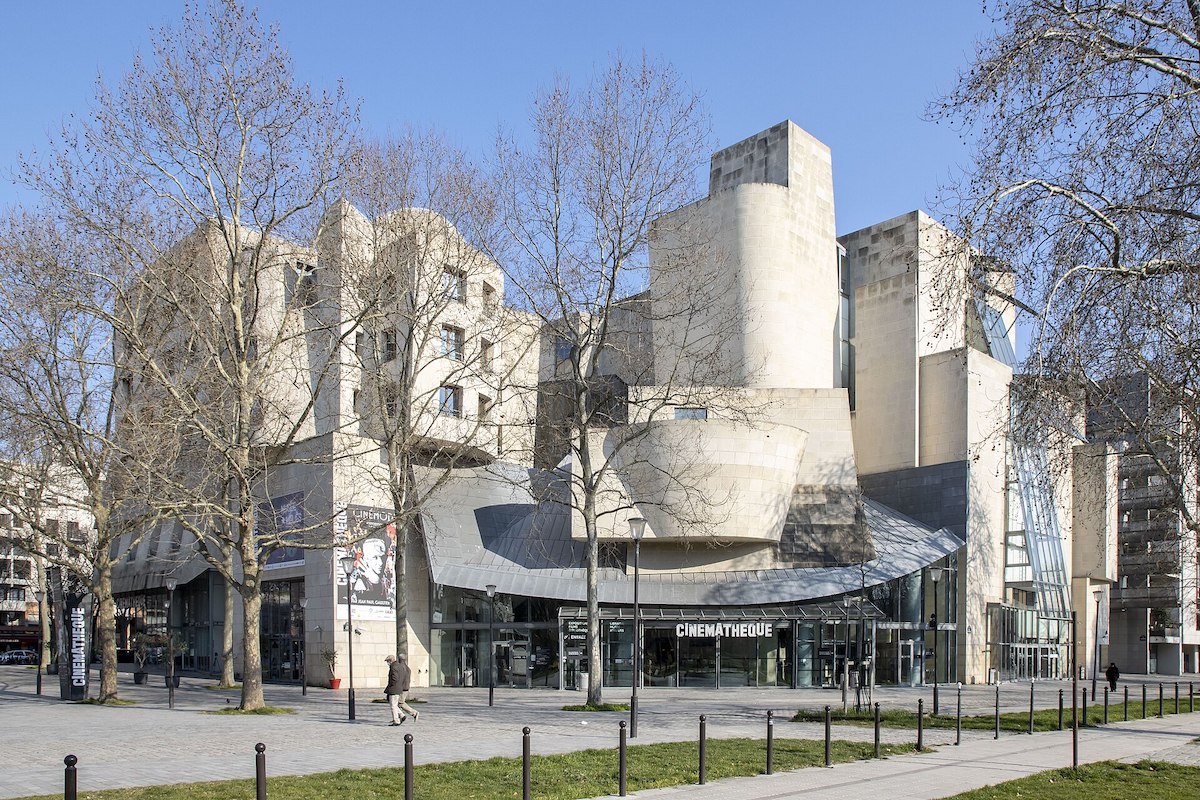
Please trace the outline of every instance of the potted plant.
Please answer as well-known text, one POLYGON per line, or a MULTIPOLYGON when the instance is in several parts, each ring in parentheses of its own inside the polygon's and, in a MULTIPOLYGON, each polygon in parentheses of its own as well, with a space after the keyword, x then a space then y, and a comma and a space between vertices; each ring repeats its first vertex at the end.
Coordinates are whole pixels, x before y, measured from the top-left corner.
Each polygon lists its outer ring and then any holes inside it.
POLYGON ((153 638, 150 634, 139 633, 134 635, 131 643, 133 655, 137 666, 133 674, 135 684, 144 684, 148 676, 146 669, 146 664, 151 654, 151 649, 154 645, 153 638))
POLYGON ((332 648, 327 648, 321 651, 321 657, 325 662, 331 674, 330 683, 330 688, 337 690, 340 686, 340 678, 336 677, 335 670, 338 658, 338 653, 336 649, 332 648))

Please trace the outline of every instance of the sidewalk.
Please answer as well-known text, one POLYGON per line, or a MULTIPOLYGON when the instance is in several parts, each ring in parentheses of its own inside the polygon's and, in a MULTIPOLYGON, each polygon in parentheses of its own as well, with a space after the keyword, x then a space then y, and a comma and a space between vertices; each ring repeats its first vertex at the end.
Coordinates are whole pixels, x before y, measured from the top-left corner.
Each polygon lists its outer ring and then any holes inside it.
MULTIPOLYGON (((578 692, 497 688, 495 707, 488 707, 486 689, 418 689, 422 721, 391 729, 387 704, 371 702, 381 690, 358 690, 356 722, 347 721, 347 692, 310 688, 306 698, 297 686, 267 685, 267 704, 294 708, 294 715, 244 717, 199 713, 237 705, 238 691, 213 689, 213 680, 184 676, 171 711, 161 675, 137 687, 128 673, 120 675, 120 696, 138 703, 127 708, 59 703, 56 682, 47 675, 42 698, 33 694, 35 672, 22 667, 0 666, 0 799, 61 792, 64 755, 77 755, 80 790, 253 777, 255 742, 266 743, 269 776, 403 765, 403 734, 413 733, 416 763, 521 755, 521 727, 532 727, 532 751, 544 754, 595 748, 615 750, 619 723, 627 714, 562 712, 562 706, 584 700, 578 692)), ((990 732, 963 731, 963 746, 953 747, 953 730, 926 730, 925 740, 937 753, 674 789, 643 792, 640 796, 687 792, 687 796, 763 800, 804 792, 804 797, 877 797, 882 790, 897 797, 945 797, 963 789, 1070 763, 1070 734, 1004 735, 995 743, 990 732)), ((821 739, 824 726, 787 721, 797 708, 842 707, 838 690, 734 689, 647 689, 640 692, 639 743, 696 740, 699 714, 706 714, 709 738, 765 737, 766 710, 775 711, 777 737, 821 739)), ((1196 755, 1197 747, 1185 743, 1200 734, 1200 702, 1197 713, 1129 723, 1081 733, 1081 759, 1155 757, 1176 749, 1175 761, 1196 755)), ((876 698, 883 708, 915 708, 920 697, 931 710, 931 688, 879 688, 876 698)), ((990 713, 995 703, 995 686, 963 686, 963 714, 990 713)), ((1033 688, 1037 707, 1057 707, 1059 689, 1064 689, 1069 716, 1070 683, 1038 682, 1033 688)), ((1001 685, 1001 710, 1028 710, 1030 684, 1001 685)), ((871 741, 871 727, 837 726, 835 739, 871 741)), ((884 742, 914 742, 915 731, 884 729, 884 742)), ((942 714, 952 713, 957 699, 956 687, 942 687, 942 714)), ((1200 694, 1200 679, 1189 675, 1181 682, 1181 710, 1188 709, 1188 677, 1200 694)), ((1158 687, 1147 677, 1150 714, 1157 711, 1158 687)), ((1168 711, 1174 708, 1174 681, 1167 681, 1163 691, 1168 711)), ((625 701, 629 689, 606 689, 607 701, 625 701)), ((1140 675, 1131 686, 1130 701, 1141 703, 1140 675)))

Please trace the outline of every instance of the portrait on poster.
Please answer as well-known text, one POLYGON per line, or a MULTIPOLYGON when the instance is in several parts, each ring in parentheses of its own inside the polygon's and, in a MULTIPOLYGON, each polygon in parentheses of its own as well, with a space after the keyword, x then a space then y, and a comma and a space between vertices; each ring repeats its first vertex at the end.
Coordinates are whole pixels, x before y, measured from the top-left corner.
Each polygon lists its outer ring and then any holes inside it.
POLYGON ((395 563, 396 531, 393 512, 386 509, 355 506, 349 506, 339 515, 338 530, 350 543, 337 549, 335 564, 337 591, 337 612, 341 618, 345 613, 348 592, 353 606, 353 614, 356 619, 395 620, 395 563), (353 567, 348 575, 341 568, 341 558, 346 555, 354 557, 353 567))

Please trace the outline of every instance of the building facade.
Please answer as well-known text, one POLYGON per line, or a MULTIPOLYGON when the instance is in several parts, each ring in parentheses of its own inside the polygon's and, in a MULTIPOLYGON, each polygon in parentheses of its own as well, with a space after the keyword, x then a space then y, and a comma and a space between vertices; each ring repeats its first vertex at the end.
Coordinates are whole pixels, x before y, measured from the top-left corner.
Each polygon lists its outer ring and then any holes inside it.
MULTIPOLYGON (((634 346, 596 375, 622 387, 610 429, 595 432, 600 446, 634 424, 645 436, 605 489, 600 575, 604 685, 825 687, 847 681, 911 684, 1064 676, 1069 667, 1069 618, 1080 594, 1109 581, 1103 554, 1111 516, 1075 514, 1075 495, 1108 501, 1101 469, 1052 474, 1041 446, 1012 432, 1013 316, 999 271, 978 282, 978 258, 940 224, 918 211, 836 238, 830 151, 792 122, 784 122, 712 155, 708 197, 662 216, 651 239, 648 290, 620 306, 634 346), (699 536, 668 511, 660 476, 679 469, 720 507, 699 536), (699 281, 722 287, 717 298, 682 331, 671 306, 699 281), (664 266, 692 230, 704 230, 707 246, 688 274, 664 266), (686 338, 720 329, 722 348, 709 360, 687 364, 686 338), (673 387, 679 401, 650 405, 682 362, 697 391, 673 387), (646 520, 636 565, 628 520, 646 520), (636 576, 641 626, 635 631, 633 604, 636 576), (635 675, 635 636, 644 661, 635 675)), ((459 454, 449 467, 435 459, 412 468, 424 494, 420 536, 407 544, 408 649, 417 685, 577 688, 585 684, 585 553, 579 515, 544 489, 568 470, 554 386, 559 357, 554 335, 504 303, 504 274, 445 227, 438 245, 426 246, 343 205, 333 210, 312 247, 287 246, 277 324, 286 324, 297 293, 315 295, 303 308, 350 327, 317 394, 308 450, 316 461, 276 470, 263 488, 261 517, 286 530, 325 536, 329 546, 277 550, 265 573, 262 643, 265 678, 318 683, 348 677, 341 657, 331 673, 315 654, 355 647, 355 686, 382 686, 382 657, 395 649, 395 604, 386 570, 397 539, 387 483, 379 478, 381 445, 398 404, 426 422, 409 446, 459 454), (355 314, 356 292, 378 278, 382 263, 413 286, 365 322, 355 314), (405 369, 422 373, 410 394, 393 391, 405 369), (442 298, 419 322, 411 297, 442 298), (348 576, 337 559, 348 552, 356 561, 348 576)), ((188 632, 184 666, 211 670, 225 614, 223 583, 188 551, 188 538, 167 524, 134 548, 118 579, 130 632, 164 608, 166 574, 180 580, 165 625, 188 632)))

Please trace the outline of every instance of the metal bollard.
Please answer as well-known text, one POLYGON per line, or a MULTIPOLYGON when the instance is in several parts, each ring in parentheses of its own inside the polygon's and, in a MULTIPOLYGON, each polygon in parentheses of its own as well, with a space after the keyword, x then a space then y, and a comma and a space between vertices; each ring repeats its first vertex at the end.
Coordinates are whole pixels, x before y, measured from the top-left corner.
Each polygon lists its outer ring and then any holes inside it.
POLYGON ((1106 725, 1109 723, 1109 687, 1104 687, 1103 704, 1103 724, 1106 725))
POLYGON ((1146 719, 1147 688, 1144 682, 1141 687, 1142 691, 1142 709, 1141 718, 1146 719))
POLYGON ((531 729, 527 726, 522 729, 523 737, 523 749, 522 756, 523 760, 522 773, 522 794, 523 800, 531 800, 531 760, 530 739, 531 729))
POLYGON ((766 774, 773 774, 773 711, 768 710, 767 715, 766 761, 766 774))
POLYGON ((923 752, 923 723, 924 711, 923 698, 919 698, 918 703, 917 736, 916 748, 917 752, 923 752))
POLYGON ((700 715, 699 720, 699 784, 704 785, 706 782, 706 715, 700 715))
POLYGON ((874 756, 877 760, 881 758, 881 724, 880 705, 877 701, 874 705, 874 756))
POLYGON ((1129 708, 1128 710, 1129 700, 1128 696, 1129 694, 1129 689, 1127 685, 1123 688, 1124 704, 1123 717, 1123 721, 1129 721, 1129 708))
POLYGON ((1082 715, 1081 726, 1087 727, 1088 723, 1088 708, 1089 708, 1087 687, 1085 686, 1081 688, 1082 694, 1082 715))
POLYGON ((619 723, 619 796, 625 797, 627 793, 627 722, 622 719, 619 723))
POLYGON ((64 800, 77 800, 77 772, 76 765, 78 761, 77 757, 72 754, 64 758, 65 769, 64 772, 64 800))
POLYGON ((961 745, 962 693, 962 685, 960 681, 957 686, 956 721, 956 733, 955 746, 961 745))
POLYGON ((1158 683, 1158 717, 1161 718, 1164 716, 1164 696, 1163 683, 1158 683))
POLYGON ((937 716, 940 714, 939 693, 939 684, 935 683, 933 689, 933 716, 937 716))
POLYGON ((1174 712, 1177 716, 1180 712, 1179 703, 1180 699, 1179 688, 1179 683, 1175 681, 1174 686, 1174 712))
POLYGON ((1057 728, 1060 732, 1063 730, 1064 720, 1064 690, 1059 688, 1058 695, 1058 723, 1057 728))
POLYGON ((831 767, 831 707, 827 704, 824 709, 825 734, 824 745, 824 762, 826 767, 831 767))
POLYGON ((1031 681, 1030 692, 1029 717, 1028 720, 1028 733, 1033 736, 1034 730, 1034 724, 1035 686, 1031 681))
POLYGON ((998 682, 995 688, 995 703, 994 722, 995 728, 994 735, 994 739, 999 740, 1001 720, 1000 719, 1000 688, 998 682))
POLYGON ((1193 714, 1195 710, 1194 705, 1194 689, 1193 682, 1189 682, 1189 712, 1193 714))
POLYGON ((266 744, 260 742, 255 745, 256 757, 256 800, 266 800, 267 796, 266 760, 265 756, 266 744))
POLYGON ((414 776, 413 736, 411 733, 404 736, 405 747, 404 748, 404 796, 405 800, 413 800, 414 776))

